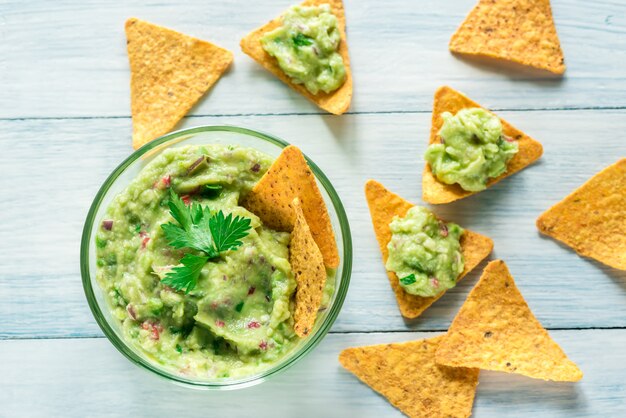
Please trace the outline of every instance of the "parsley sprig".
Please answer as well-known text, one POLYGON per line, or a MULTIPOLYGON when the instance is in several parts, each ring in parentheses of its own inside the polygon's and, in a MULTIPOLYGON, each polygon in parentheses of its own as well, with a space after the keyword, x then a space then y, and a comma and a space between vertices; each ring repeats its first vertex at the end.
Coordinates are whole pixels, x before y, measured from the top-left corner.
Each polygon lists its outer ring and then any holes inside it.
POLYGON ((209 208, 196 203, 187 206, 179 196, 171 190, 168 204, 170 213, 177 223, 169 223, 161 225, 169 245, 177 249, 187 248, 201 252, 203 256, 187 252, 180 261, 181 266, 173 267, 160 282, 177 290, 188 293, 194 289, 201 271, 205 264, 210 260, 216 258, 226 251, 234 250, 242 245, 241 239, 248 235, 250 228, 250 219, 238 216, 234 217, 230 214, 226 216, 221 210, 212 214, 209 208))

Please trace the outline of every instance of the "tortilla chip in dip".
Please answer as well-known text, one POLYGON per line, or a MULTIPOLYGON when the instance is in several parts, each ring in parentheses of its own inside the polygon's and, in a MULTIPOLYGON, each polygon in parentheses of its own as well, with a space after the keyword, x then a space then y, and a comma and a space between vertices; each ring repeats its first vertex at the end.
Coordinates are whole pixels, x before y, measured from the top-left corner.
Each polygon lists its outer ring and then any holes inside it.
POLYGON ((539 217, 536 223, 539 231, 571 247, 580 255, 590 257, 616 269, 626 270, 626 157, 598 173, 560 202, 553 206, 539 217))
POLYGON ((442 340, 436 353, 436 363, 452 367, 468 367, 519 374, 538 379, 574 382, 582 379, 582 372, 566 355, 534 316, 516 285, 505 263, 499 259, 489 263, 479 281, 469 295, 442 340))
MULTIPOLYGON (((388 190, 380 183, 374 180, 369 180, 365 186, 365 192, 374 229, 382 255, 383 263, 387 262, 389 252, 387 246, 392 236, 389 225, 395 216, 403 217, 414 205, 388 190)), ((465 229, 460 241, 462 254, 465 261, 463 271, 456 281, 460 280, 490 254, 493 248, 493 241, 487 237, 465 229)), ((444 294, 444 292, 434 297, 422 297, 409 294, 400 286, 398 276, 393 272, 387 271, 388 278, 397 300, 401 314, 407 318, 416 318, 444 294)))
POLYGON ((452 52, 466 55, 484 57, 509 61, 522 65, 528 66, 558 74, 563 74, 565 70, 564 58, 553 19, 549 0, 479 0, 479 2, 469 14, 450 40, 449 47, 452 52))
MULTIPOLYGON (((518 151, 508 163, 506 172, 495 178, 491 178, 487 183, 487 187, 521 170, 535 161, 543 154, 543 146, 538 142, 500 118, 503 134, 517 142, 518 146, 518 151)), ((435 93, 433 106, 431 130, 429 144, 439 142, 438 134, 443 124, 442 113, 449 112, 454 115, 461 109, 482 107, 461 93, 449 87, 445 86, 439 88, 435 93)), ((422 181, 422 197, 424 201, 433 204, 440 204, 449 203, 476 193, 465 190, 457 184, 446 184, 438 180, 432 172, 429 164, 427 163, 423 172, 422 181)))
POLYGON ((240 43, 241 50, 290 87, 304 96, 322 109, 337 115, 346 112, 351 102, 353 87, 346 33, 346 22, 343 4, 342 0, 306 0, 300 6, 318 6, 324 4, 330 5, 332 12, 336 17, 341 37, 338 52, 342 57, 346 72, 345 82, 336 90, 329 93, 320 92, 316 94, 312 94, 301 84, 294 83, 279 66, 276 59, 267 53, 262 46, 261 39, 266 33, 282 26, 282 15, 275 19, 255 30, 242 39, 240 43))
POLYGON ((479 375, 479 369, 455 368, 441 366, 435 363, 435 353, 442 336, 418 341, 350 348, 343 350, 339 357, 340 364, 363 382, 382 395, 395 407, 410 417, 470 417, 479 375))
POLYGON ((154 139, 171 131, 193 106, 216 82, 231 64, 234 56, 231 52, 212 44, 154 24, 131 17, 126 23, 127 48, 131 72, 131 108, 133 127, 132 141, 135 149, 154 139))
POLYGON ((243 206, 260 217, 264 224, 273 229, 283 231, 292 231, 296 219, 292 204, 294 198, 299 198, 305 218, 312 235, 324 258, 325 267, 336 268, 339 264, 339 258, 337 246, 329 214, 313 173, 309 167, 303 154, 297 147, 291 145, 286 147, 261 179, 244 199, 243 206))
POLYGON ((314 240, 303 213, 300 201, 297 197, 292 203, 295 216, 295 221, 291 235, 289 260, 297 283, 295 298, 294 321, 294 329, 297 335, 303 337, 307 336, 313 328, 323 295, 326 275, 322 254, 314 240))

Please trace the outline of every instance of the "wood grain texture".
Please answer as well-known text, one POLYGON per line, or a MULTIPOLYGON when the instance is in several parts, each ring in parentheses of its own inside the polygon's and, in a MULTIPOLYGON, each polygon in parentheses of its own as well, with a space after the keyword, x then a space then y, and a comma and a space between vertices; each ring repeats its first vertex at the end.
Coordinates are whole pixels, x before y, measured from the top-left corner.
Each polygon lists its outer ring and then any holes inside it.
POLYGON ((551 0, 568 70, 562 79, 457 58, 448 52, 447 41, 477 0, 388 0, 345 0, 347 28, 355 84, 351 114, 338 117, 320 114, 316 107, 261 68, 239 50, 239 40, 251 30, 272 19, 295 0, 221 1, 81 1, 5 0, 0 2, 0 186, 4 197, 0 217, 0 417, 95 416, 332 416, 400 416, 399 412, 340 367, 336 356, 344 347, 408 340, 437 334, 411 331, 446 330, 479 275, 484 263, 415 321, 402 320, 384 271, 362 190, 365 179, 374 178, 410 201, 420 203, 422 156, 428 139, 433 92, 441 85, 449 85, 489 108, 544 144, 544 154, 538 163, 479 194, 435 209, 438 215, 495 239, 493 258, 503 258, 536 316, 549 332, 586 374, 580 384, 552 384, 504 374, 482 372, 474 413, 475 417, 528 416, 555 417, 626 417, 624 374, 626 334, 626 274, 581 257, 549 238, 541 237, 535 227, 536 217, 604 167, 626 156, 623 134, 626 130, 626 1, 551 0), (341 313, 329 335, 315 351, 293 368, 265 384, 241 392, 217 393, 198 392, 174 386, 131 366, 102 336, 87 306, 79 274, 79 241, 88 208, 103 180, 132 151, 128 68, 123 23, 131 15, 213 42, 234 52, 234 66, 179 127, 230 123, 272 133, 302 148, 327 173, 345 204, 353 233, 354 263, 351 287, 341 313))
MULTIPOLYGON (((235 53, 235 62, 230 70, 193 112, 197 115, 320 112, 315 106, 288 88, 239 50, 239 40, 253 29, 273 18, 295 1, 289 0, 267 0, 249 1, 241 8, 239 0, 210 1, 196 0, 184 2, 164 1, 155 2, 90 0, 78 2, 70 0, 46 1, 4 0, 0 5, 0 45, 1 79, 0 117, 129 116, 129 76, 123 25, 127 18, 134 16, 213 42, 235 53)), ((355 88, 351 111, 430 111, 432 93, 440 84, 449 84, 475 98, 481 93, 481 103, 497 109, 625 106, 626 77, 622 67, 626 57, 626 3, 622 1, 553 0, 553 11, 568 70, 564 79, 539 76, 525 72, 476 63, 455 57, 448 50, 448 40, 474 5, 476 0, 425 0, 418 3, 401 0, 375 1, 347 0, 345 6, 355 88)))
MULTIPOLYGON (((285 372, 258 386, 233 392, 208 392, 182 388, 160 379, 132 365, 104 339, 9 341, 0 341, 0 376, 0 395, 1 415, 9 417, 87 416, 92 417, 128 416, 136 417, 171 416, 200 417, 213 416, 243 418, 262 416, 309 417, 402 417, 399 412, 339 365, 338 354, 342 349, 353 346, 405 341, 431 337, 436 333, 331 334, 310 355, 285 372)), ((576 384, 550 383, 505 373, 481 372, 473 413, 473 417, 587 417, 591 416, 618 417, 626 416, 624 377, 622 368, 616 366, 626 363, 626 330, 586 330, 582 331, 553 331, 552 335, 568 354, 585 372, 584 380, 576 384)))
MULTIPOLYGON (((86 305, 79 274, 78 248, 84 218, 93 197, 109 172, 130 153, 130 119, 103 119, 0 121, 0 166, 6 175, 0 176, 0 187, 14 196, 3 204, 3 216, 11 222, 0 222, 0 317, 12 319, 0 325, 0 337, 21 338, 101 335, 86 305)), ((626 274, 577 256, 573 251, 538 233, 535 226, 536 217, 600 169, 626 153, 626 148, 613 133, 626 131, 626 111, 553 111, 549 112, 501 112, 503 116, 542 142, 546 152, 539 162, 486 191, 456 203, 434 208, 438 215, 493 238, 495 247, 491 257, 505 259, 536 316, 547 328, 626 327, 626 274), (598 138, 609 139, 599 148, 598 138)), ((484 267, 480 266, 414 322, 404 323, 387 280, 371 224, 363 190, 365 179, 375 178, 408 200, 419 203, 421 160, 428 138, 430 114, 393 114, 328 116, 208 117, 185 119, 185 125, 214 124, 236 124, 270 132, 295 144, 320 165, 338 190, 350 218, 354 247, 354 264, 351 287, 343 309, 334 327, 334 331, 403 331, 408 327, 423 330, 445 330, 484 267)))

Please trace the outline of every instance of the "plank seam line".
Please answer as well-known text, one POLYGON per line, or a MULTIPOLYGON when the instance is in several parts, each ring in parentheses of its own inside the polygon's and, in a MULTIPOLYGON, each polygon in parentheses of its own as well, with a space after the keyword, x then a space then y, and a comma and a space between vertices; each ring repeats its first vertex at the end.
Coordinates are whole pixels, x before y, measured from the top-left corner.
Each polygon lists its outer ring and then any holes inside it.
MULTIPOLYGON (((97 335, 76 336, 75 335, 67 336, 0 336, 0 341, 12 341, 35 340, 54 340, 77 339, 105 339, 105 335, 97 335)), ((388 334, 411 333, 420 333, 443 332, 447 331, 447 329, 416 329, 394 330, 360 331, 330 331, 328 335, 375 334, 388 334)), ((596 330, 600 331, 607 330, 626 330, 626 326, 618 326, 616 327, 587 327, 565 328, 545 328, 549 331, 575 331, 596 330)))
MULTIPOLYGON (((438 329, 410 329, 402 330, 396 329, 392 330, 388 330, 358 331, 330 331, 329 334, 376 334, 380 333, 382 334, 386 333, 427 332, 446 332, 447 329, 442 328, 438 329)), ((604 330, 626 330, 626 326, 608 326, 606 327, 562 327, 546 328, 546 330, 551 331, 567 331, 604 330)))
MULTIPOLYGON (((619 106, 595 107, 591 106, 589 107, 565 107, 521 108, 489 108, 495 112, 538 112, 542 111, 546 112, 567 111, 595 111, 618 110, 626 110, 626 106, 619 106)), ((186 115, 184 119, 200 118, 207 117, 262 117, 285 116, 333 116, 323 112, 288 112, 286 113, 235 113, 186 115)), ((61 116, 39 117, 10 117, 6 118, 0 117, 0 121, 21 121, 54 120, 65 120, 130 119, 132 116, 120 115, 113 115, 111 116, 61 116)), ((343 115, 365 115, 408 114, 426 114, 431 113, 431 110, 390 110, 388 111, 359 111, 347 112, 343 115)))

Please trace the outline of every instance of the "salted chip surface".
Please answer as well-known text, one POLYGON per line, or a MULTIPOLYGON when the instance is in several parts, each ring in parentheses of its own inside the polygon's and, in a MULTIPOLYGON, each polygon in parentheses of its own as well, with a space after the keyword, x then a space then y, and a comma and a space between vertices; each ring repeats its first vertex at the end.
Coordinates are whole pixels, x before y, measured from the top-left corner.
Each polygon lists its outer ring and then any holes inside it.
POLYGON ((336 268, 339 264, 339 255, 332 226, 325 202, 318 187, 315 177, 308 165, 302 153, 297 147, 291 145, 286 147, 261 179, 243 201, 243 206, 260 217, 263 222, 272 229, 284 231, 291 231, 295 223, 294 211, 291 205, 294 198, 299 198, 305 218, 312 235, 324 258, 325 267, 336 268))
POLYGON ((538 218, 536 223, 539 231, 560 241, 574 249, 578 254, 593 258, 611 267, 622 270, 626 270, 626 157, 598 173, 560 202, 549 209, 538 218))
MULTIPOLYGON (((384 265, 387 261, 389 255, 387 245, 391 239, 392 234, 389 225, 395 215, 403 217, 410 208, 414 205, 388 190, 380 183, 374 180, 369 180, 365 186, 365 192, 374 229, 382 255, 384 265)), ((460 280, 490 254, 493 248, 493 242, 490 238, 466 229, 461 237, 461 251, 465 260, 464 269, 457 280, 460 280)), ((407 318, 416 318, 443 295, 445 291, 434 297, 423 297, 407 293, 401 286, 395 272, 387 271, 388 278, 397 300, 398 306, 402 315, 407 318)))
MULTIPOLYGON (((541 157, 543 150, 542 145, 538 142, 500 118, 504 135, 516 141, 518 145, 518 151, 508 163, 506 172, 495 178, 490 179, 487 183, 488 187, 528 166, 541 157)), ((431 129, 429 144, 440 141, 438 133, 443 124, 442 112, 449 112, 455 114, 461 109, 482 107, 461 93, 447 86, 442 86, 435 93, 433 107, 431 129)), ((433 204, 442 204, 451 202, 478 193, 466 191, 458 184, 446 184, 439 181, 432 172, 429 164, 427 162, 422 177, 422 197, 424 201, 433 204)))
POLYGON ((442 336, 418 341, 350 348, 341 352, 339 360, 343 367, 357 376, 360 380, 385 397, 394 406, 410 417, 439 417, 444 418, 455 417, 470 417, 478 381, 479 369, 474 369, 445 367, 435 363, 435 353, 442 336))
POLYGON ((436 363, 453 367, 469 367, 520 374, 539 379, 558 381, 579 381, 582 377, 582 372, 566 355, 534 316, 516 285, 505 263, 499 259, 489 263, 479 281, 469 295, 442 340, 436 353, 436 363))
POLYGON ((295 216, 295 223, 291 235, 289 260, 298 286, 295 293, 294 328, 297 335, 301 337, 307 336, 313 328, 323 295, 326 278, 326 272, 321 252, 314 240, 303 213, 300 201, 297 197, 292 203, 295 216))
POLYGON ((342 0, 307 0, 300 4, 304 6, 318 6, 324 4, 330 5, 332 12, 337 18, 341 39, 338 52, 342 57, 346 72, 346 80, 338 89, 330 93, 325 93, 321 91, 315 95, 311 94, 303 85, 293 83, 279 66, 276 59, 267 53, 262 47, 261 40, 264 34, 277 28, 283 24, 280 16, 252 32, 243 38, 240 43, 241 50, 290 87, 304 96, 322 109, 337 115, 344 113, 350 106, 353 90, 353 86, 346 33, 346 21, 344 8, 342 0))
POLYGON ((179 121, 191 108, 215 83, 230 65, 234 55, 229 51, 212 44, 154 24, 131 17, 126 23, 127 48, 131 72, 131 108, 133 127, 132 141, 135 149, 154 139, 171 131, 179 121))
POLYGON ((557 74, 563 74, 565 70, 564 58, 554 22, 549 0, 479 0, 479 2, 469 14, 450 40, 449 47, 452 52, 469 55, 505 60, 547 71, 557 74))

